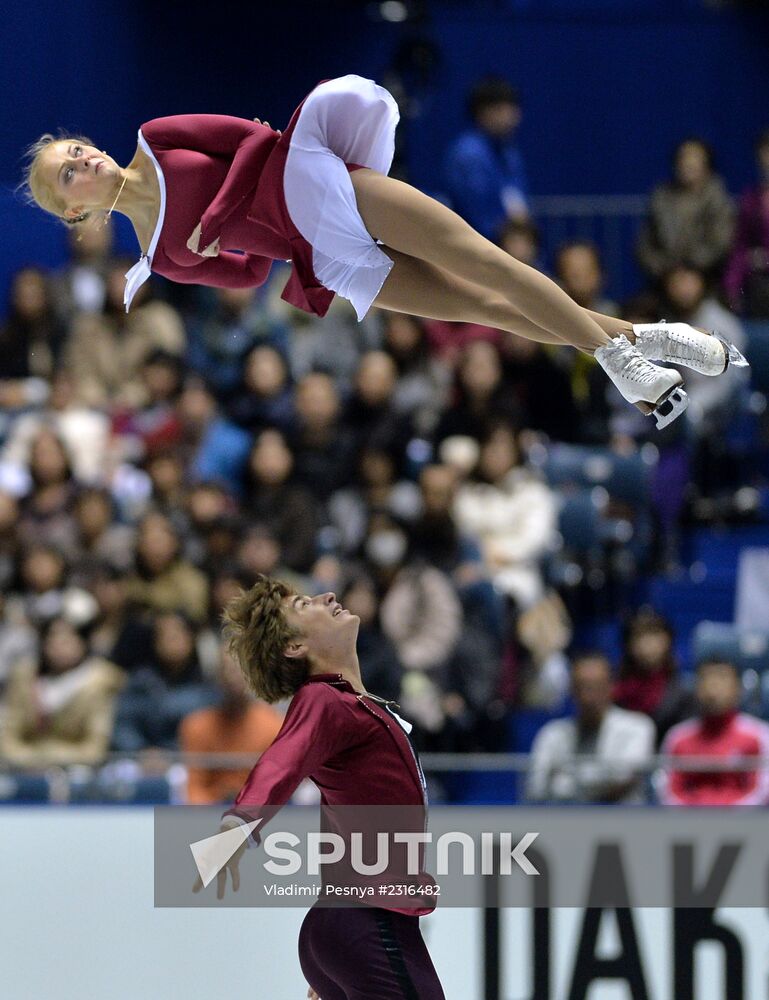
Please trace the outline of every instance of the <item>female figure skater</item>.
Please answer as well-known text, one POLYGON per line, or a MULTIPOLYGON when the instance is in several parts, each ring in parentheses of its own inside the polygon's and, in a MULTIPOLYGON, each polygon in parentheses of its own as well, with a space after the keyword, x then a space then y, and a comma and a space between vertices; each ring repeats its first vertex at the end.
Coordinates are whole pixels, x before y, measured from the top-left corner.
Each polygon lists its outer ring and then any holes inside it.
POLYGON ((282 297, 293 305, 323 316, 336 292, 351 300, 360 321, 371 306, 430 318, 478 323, 507 330, 539 342, 570 345, 594 355, 624 397, 665 426, 687 408, 680 372, 652 364, 652 359, 682 364, 708 375, 721 374, 729 363, 747 364, 738 351, 721 339, 680 323, 637 326, 581 309, 554 282, 485 239, 447 207, 388 175, 399 111, 390 93, 370 80, 350 75, 322 82, 303 101, 282 134, 261 123, 224 115, 194 114, 157 118, 140 126, 135 156, 125 168, 85 138, 44 135, 30 148, 25 180, 33 201, 71 226, 118 207, 132 221, 142 252, 139 261, 126 274, 125 307, 152 270, 176 281, 221 287, 259 286, 266 280, 273 259, 292 260, 294 267, 282 297))

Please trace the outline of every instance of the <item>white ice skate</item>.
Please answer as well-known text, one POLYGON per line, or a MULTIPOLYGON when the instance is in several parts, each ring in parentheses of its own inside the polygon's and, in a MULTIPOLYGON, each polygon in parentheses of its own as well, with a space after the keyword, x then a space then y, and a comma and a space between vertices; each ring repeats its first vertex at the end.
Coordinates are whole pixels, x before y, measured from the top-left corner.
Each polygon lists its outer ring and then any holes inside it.
POLYGON ((678 417, 688 406, 688 397, 681 387, 683 380, 679 372, 655 365, 646 359, 637 347, 631 344, 625 334, 619 334, 603 347, 596 349, 595 357, 624 398, 629 402, 636 404, 647 414, 654 414, 658 428, 665 427, 678 417))
POLYGON ((636 346, 647 359, 682 365, 707 376, 715 376, 723 373, 730 363, 736 367, 744 367, 749 364, 737 348, 718 333, 705 333, 685 323, 668 323, 663 320, 653 324, 634 324, 633 329, 636 339, 636 346))

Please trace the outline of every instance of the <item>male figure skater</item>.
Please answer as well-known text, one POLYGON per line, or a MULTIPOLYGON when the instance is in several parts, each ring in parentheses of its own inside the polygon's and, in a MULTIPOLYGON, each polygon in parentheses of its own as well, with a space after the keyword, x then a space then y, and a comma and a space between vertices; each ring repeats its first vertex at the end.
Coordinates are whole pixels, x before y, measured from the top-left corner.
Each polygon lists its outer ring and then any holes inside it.
MULTIPOLYGON (((251 589, 230 601, 224 614, 227 642, 256 695, 271 703, 293 695, 282 729, 250 773, 233 806, 223 817, 222 829, 270 815, 287 802, 300 782, 307 776, 320 788, 322 806, 388 806, 427 807, 424 776, 407 734, 412 728, 383 700, 369 694, 363 686, 356 650, 359 619, 340 606, 333 592, 314 597, 301 596, 281 582, 262 576, 251 589)), ((314 906, 306 915, 299 937, 299 959, 310 988, 307 996, 330 1000, 446 1000, 419 928, 419 916, 431 912, 435 904, 424 897, 416 907, 386 896, 382 906, 346 908, 314 906)), ((219 874, 218 894, 222 897, 229 867, 234 891, 239 887, 238 863, 245 847, 258 843, 262 822, 219 874)))

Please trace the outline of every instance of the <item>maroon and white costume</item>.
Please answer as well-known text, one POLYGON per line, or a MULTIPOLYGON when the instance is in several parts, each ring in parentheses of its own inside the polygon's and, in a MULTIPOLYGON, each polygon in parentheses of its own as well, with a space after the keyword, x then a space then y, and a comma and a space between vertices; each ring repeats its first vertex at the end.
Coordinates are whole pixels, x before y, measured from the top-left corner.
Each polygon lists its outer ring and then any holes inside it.
POLYGON ((163 117, 142 124, 137 142, 155 165, 161 192, 159 216, 148 250, 126 274, 125 304, 127 312, 136 290, 153 271, 175 281, 220 287, 248 287, 264 284, 274 259, 291 261, 294 269, 281 297, 296 307, 323 316, 336 292, 351 300, 360 321, 379 291, 393 264, 367 231, 359 214, 349 172, 362 166, 387 174, 392 161, 398 109, 390 93, 370 80, 350 75, 320 83, 297 108, 283 134, 249 120, 225 115, 197 114, 163 117), (219 256, 203 258, 185 246, 197 224, 201 223, 200 251, 219 239, 219 256))

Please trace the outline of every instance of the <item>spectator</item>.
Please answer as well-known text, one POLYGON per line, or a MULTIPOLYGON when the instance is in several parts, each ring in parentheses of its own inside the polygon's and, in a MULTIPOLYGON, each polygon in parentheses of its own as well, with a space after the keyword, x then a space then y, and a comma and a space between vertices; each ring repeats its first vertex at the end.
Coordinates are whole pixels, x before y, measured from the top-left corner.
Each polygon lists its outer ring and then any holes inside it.
POLYGON ((200 482, 189 491, 187 498, 187 514, 189 528, 185 550, 191 561, 208 573, 215 571, 220 564, 232 561, 241 530, 240 520, 237 515, 237 509, 231 496, 217 482, 200 482))
MULTIPOLYGON (((237 663, 227 652, 222 651, 217 676, 219 695, 218 704, 196 710, 183 718, 179 727, 179 749, 186 754, 226 754, 259 755, 270 746, 280 730, 283 718, 273 707, 252 697, 245 678, 237 663)), ((200 764, 188 764, 187 803, 195 805, 203 805, 231 802, 242 787, 253 765, 253 761, 243 766, 215 768, 200 764)))
POLYGON ((509 220, 503 225, 499 235, 499 244, 509 255, 522 262, 539 270, 543 270, 540 265, 541 239, 539 228, 530 218, 516 218, 509 220))
POLYGON ((296 479, 324 502, 334 491, 348 484, 354 461, 355 437, 353 430, 345 425, 341 418, 342 410, 341 399, 331 377, 320 372, 314 372, 305 376, 298 384, 296 394, 297 426, 289 441, 296 460, 294 464, 296 479))
POLYGON ((2 455, 4 461, 23 469, 28 463, 32 441, 44 427, 52 431, 63 441, 70 458, 74 475, 80 482, 94 484, 109 481, 112 459, 110 436, 110 422, 107 416, 95 409, 81 404, 75 398, 73 376, 65 369, 59 369, 52 376, 46 406, 23 413, 13 420, 2 455))
POLYGON ((695 706, 693 695, 681 685, 673 650, 674 633, 670 624, 664 617, 650 610, 643 609, 634 615, 626 625, 623 646, 623 654, 617 682, 614 688, 614 702, 622 708, 646 714, 654 721, 657 731, 657 745, 661 743, 670 728, 693 714, 695 706))
POLYGON ((48 395, 46 383, 53 374, 65 337, 65 328, 55 313, 49 282, 41 268, 25 267, 15 273, 11 282, 8 314, 0 329, 0 356, 3 360, 0 381, 0 404, 6 408, 18 408, 42 403, 48 395))
POLYGON ((559 283, 575 302, 584 308, 604 315, 615 316, 619 311, 619 305, 603 296, 605 277, 599 251, 593 243, 585 241, 575 241, 561 245, 556 256, 556 276, 559 283))
POLYGON ((454 403, 444 413, 435 432, 435 439, 440 442, 449 436, 466 435, 479 439, 487 433, 490 426, 501 421, 514 422, 518 415, 518 407, 505 380, 499 349, 494 344, 481 340, 475 340, 466 345, 460 355, 456 372, 455 393, 454 403))
POLYGON ((114 405, 133 407, 144 405, 146 401, 146 389, 140 377, 141 366, 152 351, 161 350, 182 357, 185 349, 185 332, 180 316, 169 304, 149 299, 149 283, 145 283, 136 293, 130 312, 126 313, 123 301, 126 270, 132 266, 134 260, 118 258, 111 262, 107 276, 107 300, 103 314, 81 313, 74 317, 65 355, 65 361, 75 380, 76 396, 80 403, 103 407, 114 405))
POLYGON ((738 711, 741 693, 741 681, 736 667, 731 662, 715 659, 702 662, 697 669, 696 693, 699 709, 697 716, 673 727, 668 733, 660 751, 671 757, 715 757, 737 763, 744 757, 761 757, 765 761, 753 770, 683 771, 672 768, 661 773, 658 790, 660 802, 670 805, 725 806, 766 804, 769 800, 769 726, 754 717, 738 711))
POLYGON ((187 324, 188 340, 186 359, 190 369, 204 379, 220 403, 225 405, 240 383, 243 370, 248 367, 247 354, 260 346, 269 346, 282 351, 286 349, 286 331, 283 324, 274 320, 265 309, 259 292, 253 288, 211 288, 210 292, 213 302, 212 308, 192 311, 187 324))
MULTIPOLYGON (((679 320, 704 329, 719 331, 741 351, 745 350, 746 338, 740 321, 708 293, 704 273, 688 265, 678 265, 665 274, 663 284, 666 311, 669 321, 679 320)), ((740 387, 745 384, 749 376, 749 369, 730 367, 725 373, 715 378, 690 371, 686 372, 686 388, 690 401, 686 415, 688 423, 698 436, 702 437, 720 433, 733 414, 736 396, 740 387)))
POLYGON ((498 77, 487 77, 476 84, 470 93, 468 109, 473 126, 458 136, 448 150, 446 164, 447 189, 454 209, 479 232, 491 240, 496 240, 505 220, 528 216, 528 185, 522 157, 516 141, 516 133, 521 120, 521 107, 518 92, 505 80, 498 77))
POLYGON ((353 484, 334 493, 327 502, 327 509, 332 524, 336 531, 337 545, 342 552, 349 555, 359 549, 364 540, 371 511, 380 510, 403 522, 412 522, 420 510, 420 499, 418 487, 410 480, 400 477, 400 469, 393 456, 386 448, 379 446, 369 446, 363 448, 359 455, 353 484))
POLYGON ((153 510, 166 516, 180 532, 186 531, 187 525, 186 511, 188 492, 185 480, 185 467, 182 455, 179 450, 169 447, 150 452, 143 464, 148 477, 151 491, 149 499, 153 510))
POLYGON ((151 650, 151 630, 149 626, 129 603, 127 582, 124 570, 103 561, 91 569, 88 579, 88 588, 96 600, 97 610, 90 634, 91 647, 94 653, 114 663, 128 673, 148 662, 151 650))
POLYGON ((154 621, 151 657, 147 663, 133 672, 117 703, 112 747, 121 752, 134 753, 149 748, 178 749, 177 736, 181 720, 192 712, 215 703, 217 697, 215 688, 204 679, 197 655, 195 625, 185 614, 176 611, 160 613, 154 621))
POLYGON ((164 350, 154 350, 145 356, 137 372, 137 384, 141 385, 142 401, 136 405, 117 409, 113 418, 113 427, 116 434, 125 438, 133 439, 141 452, 147 453, 176 446, 180 434, 177 407, 184 384, 185 369, 182 360, 175 355, 164 350))
POLYGON ((408 415, 413 420, 415 431, 422 436, 429 436, 436 427, 440 414, 446 404, 450 378, 450 368, 438 359, 431 357, 427 327, 421 318, 400 313, 383 311, 384 330, 382 347, 392 358, 397 368, 397 380, 392 397, 393 404, 397 412, 408 415))
POLYGON ((537 735, 532 746, 526 798, 536 802, 607 804, 612 803, 637 804, 644 801, 642 772, 649 766, 654 750, 654 726, 650 719, 639 713, 626 711, 612 704, 611 696, 612 684, 611 667, 606 657, 599 653, 584 653, 574 658, 572 666, 572 690, 576 711, 574 718, 556 719, 545 724, 537 735))
POLYGON ((33 657, 37 646, 37 633, 30 626, 19 612, 19 608, 7 603, 4 592, 0 589, 0 731, 3 724, 5 709, 4 693, 8 679, 16 663, 21 660, 33 657))
POLYGON ((520 607, 529 607, 542 598, 544 591, 540 560, 554 546, 557 528, 556 498, 552 490, 526 466, 521 452, 518 433, 500 423, 483 438, 477 464, 471 478, 459 487, 455 505, 456 522, 460 530, 479 539, 483 557, 497 589, 511 598, 520 607))
MULTIPOLYGON (((451 581, 462 605, 463 625, 443 686, 446 692, 444 707, 452 718, 455 738, 469 737, 477 718, 487 713, 493 702, 500 673, 504 615, 503 602, 493 586, 486 566, 483 561, 478 539, 459 530, 454 514, 458 479, 457 471, 448 465, 433 464, 422 468, 419 479, 423 511, 411 529, 411 556, 442 571, 451 581)), ((460 748, 471 749, 466 741, 460 748)), ((477 746, 472 749, 491 749, 477 746)))
POLYGON ((20 555, 19 578, 20 599, 12 602, 19 614, 32 625, 37 626, 54 616, 61 613, 64 604, 67 575, 67 562, 59 549, 45 543, 36 543, 22 550, 20 555))
POLYGON ((287 363, 284 356, 274 346, 262 344, 253 348, 246 357, 240 381, 226 405, 227 414, 236 424, 252 432, 267 427, 275 427, 285 433, 289 431, 295 419, 292 387, 287 363))
POLYGON ((54 545, 70 556, 75 555, 77 532, 73 515, 77 487, 68 453, 61 439, 51 430, 42 427, 31 441, 29 463, 31 489, 22 501, 19 528, 19 539, 25 543, 40 542, 54 545))
POLYGON ((82 491, 75 500, 74 517, 76 528, 76 555, 71 574, 72 581, 81 584, 89 575, 90 569, 97 564, 106 562, 125 573, 132 566, 135 532, 131 526, 117 523, 116 509, 109 491, 102 488, 92 487, 82 491))
POLYGON ((206 618, 208 600, 208 584, 204 575, 181 556, 180 535, 167 516, 152 511, 142 519, 139 526, 136 549, 135 568, 128 580, 128 595, 130 600, 146 611, 157 613, 168 612, 181 612, 199 624, 206 618))
POLYGON ((212 393, 205 384, 196 379, 188 379, 177 402, 178 438, 177 449, 182 449, 190 480, 206 480, 220 483, 233 493, 239 492, 251 441, 250 436, 242 429, 229 421, 220 410, 212 393))
POLYGON ((383 631, 394 645, 406 672, 402 682, 401 702, 405 711, 415 719, 424 736, 438 737, 448 721, 443 706, 443 684, 461 635, 463 618, 461 605, 450 579, 438 569, 423 562, 408 560, 408 536, 388 515, 377 514, 372 517, 364 550, 383 594, 380 616, 383 631))
POLYGON ((740 200, 734 241, 724 277, 724 287, 730 307, 736 312, 754 318, 769 319, 769 128, 759 136, 756 146, 756 151, 759 181, 756 186, 745 191, 740 200))
POLYGON ((115 697, 125 683, 125 674, 109 661, 91 655, 85 630, 79 630, 64 617, 54 617, 41 628, 41 647, 39 659, 30 659, 19 662, 12 672, 6 696, 6 720, 0 735, 0 750, 4 758, 13 765, 39 768, 54 764, 99 764, 106 756, 113 725, 115 697))
POLYGON ((69 259, 52 277, 55 307, 65 324, 69 326, 77 313, 101 314, 105 306, 107 290, 107 280, 114 239, 114 227, 110 221, 105 220, 106 224, 71 227, 67 231, 69 259))
POLYGON ((18 525, 19 521, 19 504, 17 498, 9 492, 0 491, 0 594, 9 591, 16 570, 19 553, 18 525))
POLYGON ((378 350, 363 353, 355 378, 354 390, 346 408, 344 423, 354 431, 357 451, 369 443, 385 448, 398 464, 402 461, 412 430, 409 418, 395 407, 394 397, 397 381, 397 367, 392 357, 386 352, 378 350))
POLYGON ((320 510, 318 502, 305 486, 293 481, 294 458, 283 436, 278 430, 263 430, 255 439, 248 462, 246 493, 244 500, 244 511, 249 518, 266 526, 273 532, 281 547, 286 566, 298 572, 307 572, 315 558, 317 533, 320 526, 320 510))
POLYGON ((734 227, 734 208, 722 180, 714 171, 713 153, 702 139, 692 138, 680 142, 673 155, 673 179, 656 187, 652 194, 646 221, 640 235, 637 250, 640 264, 650 278, 658 280, 673 267, 683 264, 701 271, 709 281, 717 278, 730 249, 734 227))
MULTIPOLYGON (((505 331, 500 334, 499 348, 505 383, 509 388, 510 399, 515 401, 520 426, 544 433, 553 440, 569 442, 580 440, 583 432, 583 415, 578 407, 569 371, 563 362, 564 355, 555 353, 543 345, 505 331)), ((597 370, 601 372, 600 366, 594 365, 597 370)))
POLYGON ((250 586, 259 574, 270 574, 287 581, 297 589, 305 589, 305 578, 284 566, 283 552, 277 536, 266 524, 254 524, 246 530, 237 549, 236 564, 239 575, 245 578, 250 586))

